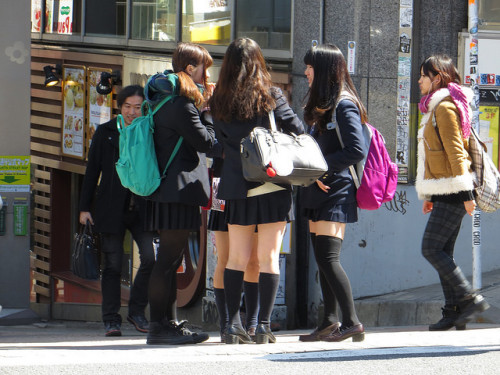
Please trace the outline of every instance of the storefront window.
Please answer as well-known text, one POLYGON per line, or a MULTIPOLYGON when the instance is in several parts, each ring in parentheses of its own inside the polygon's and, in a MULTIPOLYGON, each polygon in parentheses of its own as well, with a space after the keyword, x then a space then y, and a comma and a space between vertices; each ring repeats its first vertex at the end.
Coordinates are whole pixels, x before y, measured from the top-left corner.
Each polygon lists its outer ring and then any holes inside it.
POLYGON ((126 0, 109 0, 105 1, 99 0, 86 0, 85 5, 86 35, 97 36, 111 36, 124 37, 126 29, 125 27, 126 19, 126 0))
POLYGON ((497 0, 481 0, 478 4, 479 28, 485 30, 500 30, 500 2, 497 0))
POLYGON ((44 18, 45 27, 44 32, 49 33, 68 35, 80 34, 81 30, 80 24, 81 8, 81 0, 31 0, 31 32, 40 32, 42 25, 42 18, 44 18))
POLYGON ((231 5, 232 1, 228 0, 186 0, 183 2, 182 25, 182 41, 215 45, 228 45, 231 41, 231 5))
POLYGON ((176 0, 132 0, 132 28, 131 37, 134 39, 150 40, 169 41, 176 41, 176 0))
POLYGON ((290 33, 291 27, 291 0, 237 0, 236 5, 236 33, 237 37, 248 37, 253 39, 263 48, 268 49, 289 50, 291 37, 290 33))

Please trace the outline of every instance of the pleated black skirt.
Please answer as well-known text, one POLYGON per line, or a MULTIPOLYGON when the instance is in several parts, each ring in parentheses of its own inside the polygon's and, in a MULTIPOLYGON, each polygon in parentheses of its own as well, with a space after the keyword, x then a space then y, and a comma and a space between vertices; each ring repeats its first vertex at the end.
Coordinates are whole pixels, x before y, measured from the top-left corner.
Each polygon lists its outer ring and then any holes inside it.
POLYGON ((292 193, 287 190, 281 190, 275 192, 251 197, 244 199, 230 200, 226 201, 226 219, 229 224, 242 225, 248 225, 263 224, 286 221, 287 222, 294 220, 292 193))
POLYGON ((210 210, 207 228, 212 231, 222 231, 227 232, 228 228, 225 216, 225 212, 214 210, 210 210))
POLYGON ((162 202, 148 201, 146 207, 146 230, 150 231, 165 230, 199 230, 201 223, 200 207, 178 203, 166 203, 162 202))
POLYGON ((326 221, 342 223, 354 223, 358 221, 358 211, 357 204, 354 202, 350 203, 341 204, 333 205, 324 205, 317 209, 304 209, 303 214, 306 218, 314 222, 319 221, 326 221))

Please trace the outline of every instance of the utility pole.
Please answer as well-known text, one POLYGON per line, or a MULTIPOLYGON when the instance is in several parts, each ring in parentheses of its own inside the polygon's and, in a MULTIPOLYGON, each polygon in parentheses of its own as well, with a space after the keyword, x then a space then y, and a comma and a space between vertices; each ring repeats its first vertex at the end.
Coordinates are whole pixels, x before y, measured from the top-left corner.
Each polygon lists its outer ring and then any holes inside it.
MULTIPOLYGON (((468 0, 468 28, 470 36, 470 74, 471 88, 474 92, 474 96, 472 108, 472 127, 479 133, 479 102, 480 98, 479 85, 479 80, 480 76, 478 63, 479 59, 478 40, 478 0, 468 0)), ((482 288, 481 254, 481 211, 476 207, 473 214, 472 227, 472 284, 474 289, 478 290, 482 288)))

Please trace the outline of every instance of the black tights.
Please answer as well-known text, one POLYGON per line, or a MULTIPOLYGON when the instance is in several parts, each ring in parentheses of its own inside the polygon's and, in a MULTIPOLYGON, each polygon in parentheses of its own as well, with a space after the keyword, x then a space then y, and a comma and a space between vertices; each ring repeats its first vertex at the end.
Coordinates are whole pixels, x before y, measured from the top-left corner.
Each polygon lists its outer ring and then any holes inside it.
POLYGON ((156 262, 151 274, 149 286, 150 320, 153 322, 160 322, 164 319, 169 320, 177 320, 176 309, 177 279, 177 270, 180 266, 189 235, 189 230, 162 230, 160 233, 160 245, 158 251, 156 262))
POLYGON ((341 310, 342 314, 342 325, 348 327, 360 323, 355 310, 351 287, 349 280, 340 262, 340 252, 342 244, 342 239, 330 236, 317 235, 315 239, 314 252, 320 274, 321 285, 325 307, 325 315, 329 313, 328 319, 335 317, 336 303, 331 299, 336 299, 341 310))

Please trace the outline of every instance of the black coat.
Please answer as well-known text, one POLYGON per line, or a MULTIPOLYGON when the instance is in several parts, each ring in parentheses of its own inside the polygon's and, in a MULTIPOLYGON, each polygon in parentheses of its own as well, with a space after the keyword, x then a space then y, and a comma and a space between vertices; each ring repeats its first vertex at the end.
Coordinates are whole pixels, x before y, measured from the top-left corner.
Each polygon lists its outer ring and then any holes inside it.
POLYGON ((215 143, 215 132, 210 121, 206 120, 203 124, 199 112, 192 101, 183 96, 178 96, 163 105, 154 116, 155 129, 154 136, 155 147, 160 171, 163 171, 180 136, 184 138, 182 144, 167 171, 166 176, 162 181, 159 188, 148 198, 158 202, 169 202, 200 206, 205 206, 210 196, 210 187, 205 153, 211 149, 215 143))
POLYGON ((320 180, 326 185, 330 186, 330 190, 326 193, 321 190, 316 183, 313 184, 303 189, 301 203, 303 207, 315 209, 321 207, 326 204, 331 205, 347 203, 351 203, 356 201, 356 188, 349 170, 349 166, 361 161, 368 151, 364 145, 360 115, 357 107, 351 100, 343 100, 339 102, 336 111, 336 118, 345 148, 342 150, 335 128, 331 123, 327 126, 327 130, 320 132, 313 127, 312 134, 318 143, 328 164, 328 171, 320 180))
MULTIPOLYGON (((247 191, 262 184, 255 182, 250 182, 245 180, 243 176, 240 152, 240 143, 242 139, 250 134, 254 127, 259 126, 270 128, 269 119, 267 115, 264 116, 257 116, 250 120, 244 121, 234 121, 230 123, 215 120, 214 124, 217 130, 217 136, 219 141, 223 143, 224 153, 224 160, 218 194, 218 198, 223 199, 243 199, 247 197, 247 191)), ((290 107, 286 99, 279 89, 273 89, 273 95, 276 99, 276 107, 274 111, 277 127, 285 132, 299 134, 304 134, 304 126, 300 120, 290 107)), ((291 186, 281 185, 290 189, 291 186)))
MULTIPOLYGON (((118 233, 123 227, 123 218, 129 203, 130 191, 122 186, 115 168, 115 165, 119 157, 119 134, 116 125, 116 118, 106 123, 99 125, 93 137, 90 148, 85 176, 83 181, 80 198, 80 211, 91 211, 91 208, 95 192, 95 201, 93 217, 96 231, 106 233, 118 233), (99 186, 97 185, 101 175, 99 186)), ((135 196, 134 199, 137 205, 141 206, 145 203, 142 198, 135 196)))

